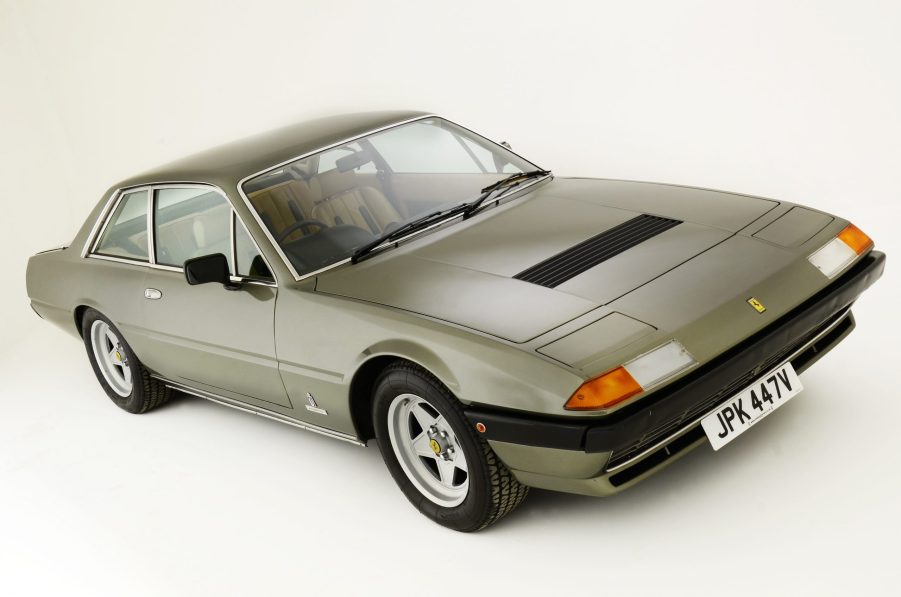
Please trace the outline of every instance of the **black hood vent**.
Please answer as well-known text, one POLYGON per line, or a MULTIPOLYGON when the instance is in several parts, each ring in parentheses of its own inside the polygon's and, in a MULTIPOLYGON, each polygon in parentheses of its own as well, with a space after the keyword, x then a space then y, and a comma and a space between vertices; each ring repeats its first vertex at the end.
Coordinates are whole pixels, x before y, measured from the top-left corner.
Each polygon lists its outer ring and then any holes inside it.
POLYGON ((514 278, 550 288, 555 287, 605 261, 683 222, 680 221, 644 214, 618 225, 551 257, 546 260, 515 275, 514 278))

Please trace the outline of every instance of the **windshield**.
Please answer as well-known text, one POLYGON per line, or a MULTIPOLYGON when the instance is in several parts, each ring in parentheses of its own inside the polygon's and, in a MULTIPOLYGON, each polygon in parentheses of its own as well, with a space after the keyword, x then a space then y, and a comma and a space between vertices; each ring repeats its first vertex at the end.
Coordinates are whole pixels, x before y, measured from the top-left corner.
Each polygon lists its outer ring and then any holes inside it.
POLYGON ((443 119, 432 117, 394 127, 312 155, 267 172, 245 182, 243 191, 299 276, 349 258, 358 249, 404 225, 433 212, 476 199, 483 188, 511 175, 535 170, 536 166, 500 146, 443 119))

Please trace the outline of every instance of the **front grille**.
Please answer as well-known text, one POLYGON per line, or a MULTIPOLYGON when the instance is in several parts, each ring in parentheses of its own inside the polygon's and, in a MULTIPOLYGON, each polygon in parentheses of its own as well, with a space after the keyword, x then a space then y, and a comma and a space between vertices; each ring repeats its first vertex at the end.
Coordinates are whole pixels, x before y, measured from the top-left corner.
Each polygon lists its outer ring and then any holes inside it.
POLYGON ((701 401, 669 420, 647 432, 630 445, 613 451, 606 469, 613 469, 635 458, 654 445, 696 421, 700 417, 726 401, 745 388, 755 379, 772 368, 777 366, 789 355, 795 352, 834 323, 846 315, 849 310, 843 309, 816 326, 812 330, 788 345, 749 371, 734 380, 715 394, 701 401))
POLYGON ((553 256, 546 260, 515 275, 514 278, 551 288, 555 287, 599 264, 683 222, 653 215, 643 214, 614 227, 553 256))

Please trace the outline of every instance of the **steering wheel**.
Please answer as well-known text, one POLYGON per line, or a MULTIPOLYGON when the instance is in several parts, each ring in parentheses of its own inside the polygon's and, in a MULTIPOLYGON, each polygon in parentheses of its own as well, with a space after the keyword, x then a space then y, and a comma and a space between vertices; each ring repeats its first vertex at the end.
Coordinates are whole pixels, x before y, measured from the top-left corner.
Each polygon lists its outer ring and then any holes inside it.
POLYGON ((311 219, 303 219, 288 226, 278 235, 277 242, 281 243, 286 238, 298 230, 302 230, 306 234, 310 226, 315 226, 321 229, 328 228, 328 225, 319 220, 311 219))

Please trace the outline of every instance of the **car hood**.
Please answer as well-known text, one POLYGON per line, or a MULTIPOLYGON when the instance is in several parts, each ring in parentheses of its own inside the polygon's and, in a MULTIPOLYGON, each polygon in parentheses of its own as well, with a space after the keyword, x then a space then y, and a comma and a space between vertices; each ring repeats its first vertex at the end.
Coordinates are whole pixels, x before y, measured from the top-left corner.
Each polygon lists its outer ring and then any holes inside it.
POLYGON ((461 223, 451 225, 371 259, 324 274, 317 280, 316 291, 389 306, 450 322, 518 343, 525 342, 588 312, 613 301, 718 244, 778 205, 776 201, 695 188, 625 181, 558 178, 535 187, 531 192, 461 223), (605 250, 613 249, 607 259, 551 285, 516 278, 528 270, 609 230, 605 250), (640 216, 652 216, 679 222, 623 250, 622 243, 617 244, 617 231, 640 216))

